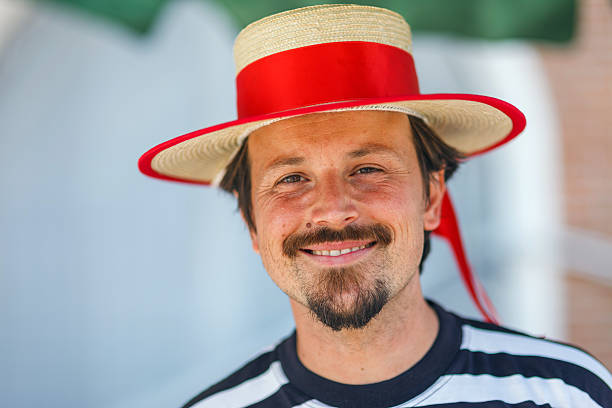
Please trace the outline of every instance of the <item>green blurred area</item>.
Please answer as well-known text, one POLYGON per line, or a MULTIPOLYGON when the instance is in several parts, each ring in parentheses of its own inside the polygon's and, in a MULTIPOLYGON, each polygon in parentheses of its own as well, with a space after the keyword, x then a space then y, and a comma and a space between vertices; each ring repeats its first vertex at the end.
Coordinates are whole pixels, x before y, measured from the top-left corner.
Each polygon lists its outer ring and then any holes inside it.
POLYGON ((34 0, 40 3, 55 3, 70 6, 97 16, 103 17, 117 23, 124 25, 140 33, 147 33, 152 26, 161 12, 164 5, 173 0, 34 0))
MULTIPOLYGON (((549 41, 562 43, 570 41, 574 32, 577 9, 576 0, 384 0, 374 1, 352 0, 351 3, 384 7, 402 14, 410 24, 414 32, 434 32, 489 39, 504 39, 511 38, 549 41)), ((165 4, 174 0, 36 0, 40 2, 57 3, 73 6, 124 25, 140 33, 146 33, 155 22, 165 4)), ((241 28, 249 23, 267 15, 282 11, 316 4, 337 3, 305 0, 270 0, 264 1, 242 0, 201 0, 215 2, 224 7, 241 28)))

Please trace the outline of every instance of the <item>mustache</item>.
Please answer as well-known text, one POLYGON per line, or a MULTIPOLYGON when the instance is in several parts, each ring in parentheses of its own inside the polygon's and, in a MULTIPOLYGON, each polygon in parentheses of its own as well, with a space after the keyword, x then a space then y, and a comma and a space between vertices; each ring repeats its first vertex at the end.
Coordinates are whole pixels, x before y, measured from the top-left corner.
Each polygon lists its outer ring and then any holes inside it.
POLYGON ((389 245, 392 240, 392 232, 390 228, 381 224, 374 224, 367 226, 360 226, 348 225, 343 229, 337 230, 326 227, 322 227, 315 230, 302 233, 296 233, 288 236, 283 242, 282 249, 284 254, 291 258, 296 257, 300 249, 310 245, 328 242, 351 241, 367 240, 371 241, 375 241, 383 247, 389 245))

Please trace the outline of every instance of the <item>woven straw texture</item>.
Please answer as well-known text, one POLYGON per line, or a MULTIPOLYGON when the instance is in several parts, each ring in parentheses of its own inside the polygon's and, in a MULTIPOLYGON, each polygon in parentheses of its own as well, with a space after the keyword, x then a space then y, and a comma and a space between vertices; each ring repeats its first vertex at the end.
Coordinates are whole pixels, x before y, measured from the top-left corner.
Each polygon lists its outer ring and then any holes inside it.
MULTIPOLYGON (((512 120, 501 111, 484 103, 464 100, 427 100, 423 101, 406 101, 346 108, 341 110, 385 110, 402 112, 420 117, 448 144, 467 154, 481 150, 502 140, 512 130, 512 120)), ((256 129, 287 117, 280 119, 271 119, 243 124, 193 138, 173 146, 157 154, 151 163, 154 170, 164 175, 201 182, 218 182, 222 176, 225 168, 245 138, 256 129)))
POLYGON ((267 17, 257 21, 244 28, 237 37, 234 46, 234 53, 236 68, 238 73, 247 65, 263 57, 291 49, 328 42, 359 41, 375 42, 397 47, 411 54, 411 35, 409 26, 399 14, 382 8, 350 5, 321 5, 292 10, 267 17))

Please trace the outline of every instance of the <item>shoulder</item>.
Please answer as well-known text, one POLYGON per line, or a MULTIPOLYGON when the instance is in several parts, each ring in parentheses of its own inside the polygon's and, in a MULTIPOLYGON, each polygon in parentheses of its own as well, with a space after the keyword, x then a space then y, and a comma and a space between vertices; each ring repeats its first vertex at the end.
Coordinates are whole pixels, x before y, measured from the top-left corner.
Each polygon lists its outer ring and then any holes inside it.
MULTIPOLYGON (((600 362, 584 351, 572 345, 537 337, 495 325, 467 319, 458 318, 461 324, 462 340, 457 359, 451 370, 452 381, 457 385, 478 382, 480 386, 499 394, 505 394, 504 390, 512 390, 512 399, 522 392, 530 401, 542 397, 549 403, 552 395, 556 398, 559 406, 603 407, 612 406, 612 378, 609 372, 600 362)), ((501 398, 506 395, 497 395, 501 398)))
POLYGON ((235 407, 248 406, 273 394, 288 381, 283 372, 278 359, 277 349, 263 352, 230 375, 202 392, 185 404, 182 408, 235 407))
POLYGON ((478 353, 488 356, 506 357, 527 362, 534 361, 541 365, 540 375, 546 370, 554 371, 554 367, 570 364, 588 371, 602 379, 610 381, 610 373, 599 361, 583 350, 575 346, 557 341, 530 335, 514 330, 492 324, 466 319, 461 319, 462 335, 462 341, 460 349, 473 353, 478 353))

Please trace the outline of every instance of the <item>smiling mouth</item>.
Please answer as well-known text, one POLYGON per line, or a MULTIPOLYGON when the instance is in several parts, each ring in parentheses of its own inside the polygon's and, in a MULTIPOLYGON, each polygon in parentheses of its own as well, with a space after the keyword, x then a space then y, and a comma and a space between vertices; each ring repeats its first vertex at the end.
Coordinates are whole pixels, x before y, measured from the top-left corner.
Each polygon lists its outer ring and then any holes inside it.
POLYGON ((374 241, 364 245, 347 248, 343 249, 321 250, 314 250, 303 248, 299 250, 313 255, 324 256, 328 256, 335 257, 339 256, 358 251, 363 249, 372 247, 378 242, 374 241))

